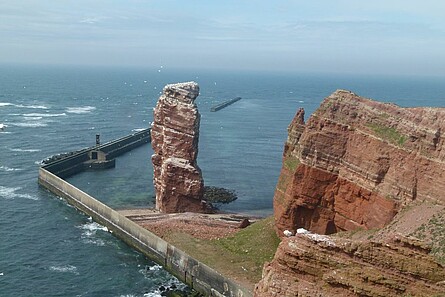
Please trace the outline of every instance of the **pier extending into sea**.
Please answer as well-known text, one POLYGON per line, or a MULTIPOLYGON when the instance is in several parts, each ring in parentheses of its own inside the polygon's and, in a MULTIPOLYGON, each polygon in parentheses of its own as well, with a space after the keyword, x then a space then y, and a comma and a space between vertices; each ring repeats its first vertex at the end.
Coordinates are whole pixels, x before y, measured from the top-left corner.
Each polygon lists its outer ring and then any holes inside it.
POLYGON ((241 97, 237 97, 230 100, 225 101, 212 107, 211 107, 210 111, 213 112, 219 111, 220 110, 242 99, 241 97))
POLYGON ((162 266, 177 278, 205 296, 217 296, 250 297, 254 294, 248 289, 187 254, 125 216, 69 183, 63 179, 93 167, 102 168, 108 168, 110 163, 118 156, 150 141, 150 128, 101 145, 99 138, 96 138, 96 146, 66 154, 62 154, 49 158, 39 169, 38 181, 40 185, 56 195, 63 198, 72 205, 109 229, 114 235, 162 266))

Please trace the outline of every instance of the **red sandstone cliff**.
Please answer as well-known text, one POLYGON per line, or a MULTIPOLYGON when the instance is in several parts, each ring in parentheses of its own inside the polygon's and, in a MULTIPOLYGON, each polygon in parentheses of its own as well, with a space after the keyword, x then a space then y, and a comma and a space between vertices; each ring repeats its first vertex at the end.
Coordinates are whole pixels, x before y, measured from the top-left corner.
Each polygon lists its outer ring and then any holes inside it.
POLYGON ((402 108, 392 104, 382 103, 360 97, 348 91, 338 90, 324 100, 318 110, 304 124, 304 111, 300 109, 288 129, 289 135, 285 145, 282 168, 274 198, 274 212, 278 233, 281 237, 286 229, 295 232, 297 228, 304 228, 320 234, 329 234, 344 230, 380 228, 387 224, 402 207, 414 201, 433 201, 445 204, 445 175, 444 166, 445 158, 444 139, 441 132, 445 130, 445 108, 402 108))
POLYGON ((202 212, 207 210, 202 200, 204 187, 201 171, 197 164, 200 115, 194 101, 199 94, 199 85, 194 82, 174 84, 165 86, 154 111, 154 120, 151 131, 152 145, 154 152, 152 159, 154 170, 154 183, 156 194, 156 208, 162 212, 170 213, 183 212, 202 212))
POLYGON ((445 268, 428 255, 429 249, 420 242, 400 237, 396 237, 385 242, 365 241, 357 241, 314 234, 298 234, 282 241, 272 262, 265 265, 263 272, 263 278, 255 288, 255 297, 332 296, 340 296, 344 297, 361 296, 395 297, 400 296, 444 296, 445 292, 445 268))
POLYGON ((382 103, 363 98, 345 90, 338 90, 324 100, 318 110, 304 123, 304 110, 300 109, 288 128, 289 135, 285 145, 282 168, 274 198, 274 213, 277 232, 282 238, 285 232, 289 238, 283 238, 273 260, 264 266, 262 279, 256 287, 255 297, 286 296, 445 296, 445 232, 445 228, 442 223, 445 219, 445 153, 442 132, 445 128, 445 108, 401 108, 393 104, 382 103), (318 235, 358 229, 365 231, 344 233, 339 235, 318 235), (431 240, 433 249, 419 239, 431 240), (311 233, 299 228, 310 229, 311 233))

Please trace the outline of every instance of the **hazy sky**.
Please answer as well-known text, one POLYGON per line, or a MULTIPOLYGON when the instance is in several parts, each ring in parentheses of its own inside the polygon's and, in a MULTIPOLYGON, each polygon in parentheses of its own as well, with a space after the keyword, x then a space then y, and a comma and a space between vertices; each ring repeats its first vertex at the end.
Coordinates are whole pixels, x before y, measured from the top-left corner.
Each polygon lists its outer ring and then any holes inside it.
POLYGON ((249 69, 307 72, 397 73, 445 76, 445 1, 441 0, 375 0, 371 1, 341 0, 286 1, 240 0, 219 1, 129 0, 2 0, 0 4, 0 63, 21 63, 150 66, 208 68, 249 69))

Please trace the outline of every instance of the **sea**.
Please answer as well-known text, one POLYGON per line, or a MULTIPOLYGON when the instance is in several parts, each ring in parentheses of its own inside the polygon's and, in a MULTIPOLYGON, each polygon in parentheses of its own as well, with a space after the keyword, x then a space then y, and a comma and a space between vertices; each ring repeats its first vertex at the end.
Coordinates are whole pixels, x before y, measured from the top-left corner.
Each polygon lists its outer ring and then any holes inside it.
MULTIPOLYGON (((200 84, 200 94, 196 101, 201 115, 198 162, 206 185, 226 188, 235 191, 239 199, 229 204, 218 206, 222 211, 242 213, 258 216, 272 215, 272 201, 281 166, 283 146, 287 136, 287 128, 299 106, 306 109, 306 120, 325 97, 338 89, 348 89, 362 96, 407 107, 422 106, 445 107, 445 79, 434 77, 388 76, 341 74, 289 73, 244 71, 154 68, 124 68, 102 67, 0 65, 0 123, 7 125, 0 133, 0 296, 161 296, 165 288, 175 288, 187 291, 186 287, 162 268, 116 238, 103 227, 69 205, 63 200, 37 185, 38 170, 42 160, 56 154, 73 151, 94 145, 96 133, 100 135, 102 143, 150 126, 153 116, 153 110, 164 86, 169 83, 195 81, 200 84), (210 112, 211 106, 238 96, 243 99, 217 112, 210 112)), ((118 158, 114 169, 94 172, 85 172, 69 178, 70 182, 115 209, 152 207, 154 203, 151 160, 152 150, 148 143, 118 158)))

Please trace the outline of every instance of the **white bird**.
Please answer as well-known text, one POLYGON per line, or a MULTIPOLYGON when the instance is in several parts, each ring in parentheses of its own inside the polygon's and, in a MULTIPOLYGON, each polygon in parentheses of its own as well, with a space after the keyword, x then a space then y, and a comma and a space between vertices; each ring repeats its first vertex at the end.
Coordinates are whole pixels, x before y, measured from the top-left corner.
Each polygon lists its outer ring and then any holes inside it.
POLYGON ((5 124, 1 123, 0 123, 0 130, 3 131, 5 130, 3 129, 7 127, 5 124))
POLYGON ((292 232, 288 230, 284 230, 283 232, 286 237, 288 237, 293 236, 293 232, 292 232))

